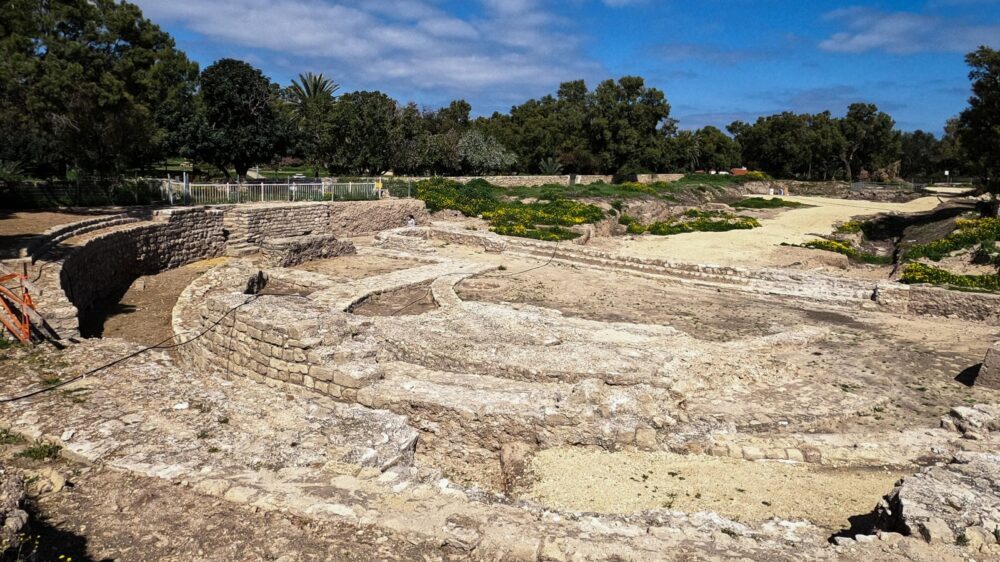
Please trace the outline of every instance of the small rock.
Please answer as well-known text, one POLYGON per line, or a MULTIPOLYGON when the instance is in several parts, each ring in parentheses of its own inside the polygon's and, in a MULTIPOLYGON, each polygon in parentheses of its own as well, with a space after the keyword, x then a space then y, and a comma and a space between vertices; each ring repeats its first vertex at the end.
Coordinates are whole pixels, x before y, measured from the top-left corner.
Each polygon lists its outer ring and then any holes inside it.
POLYGON ((997 540, 993 534, 983 527, 977 526, 966 528, 963 534, 965 545, 970 549, 977 551, 988 545, 995 544, 997 540))
POLYGON ((60 435, 60 440, 64 442, 68 442, 72 439, 76 432, 76 429, 67 429, 60 435))
POLYGON ((833 538, 833 542, 838 546, 845 546, 857 544, 855 540, 852 537, 838 536, 833 538))
POLYGON ((635 442, 637 447, 642 450, 656 450, 658 447, 655 430, 651 428, 638 428, 635 433, 635 442))
POLYGON ((175 404, 173 407, 174 410, 187 410, 190 406, 188 402, 180 402, 182 403, 175 404))
POLYGON ((905 536, 900 533, 892 532, 881 532, 877 535, 881 541, 891 545, 897 544, 904 540, 905 536))

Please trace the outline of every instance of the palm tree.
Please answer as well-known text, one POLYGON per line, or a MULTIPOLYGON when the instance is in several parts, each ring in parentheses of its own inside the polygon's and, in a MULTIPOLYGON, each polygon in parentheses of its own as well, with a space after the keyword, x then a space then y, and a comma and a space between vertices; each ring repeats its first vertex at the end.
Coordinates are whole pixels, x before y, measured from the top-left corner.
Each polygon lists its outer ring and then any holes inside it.
POLYGON ((332 99, 339 86, 331 79, 325 77, 322 73, 316 74, 308 72, 304 74, 300 74, 298 80, 293 80, 287 91, 289 101, 293 104, 299 106, 305 105, 307 102, 324 98, 328 99, 332 99))

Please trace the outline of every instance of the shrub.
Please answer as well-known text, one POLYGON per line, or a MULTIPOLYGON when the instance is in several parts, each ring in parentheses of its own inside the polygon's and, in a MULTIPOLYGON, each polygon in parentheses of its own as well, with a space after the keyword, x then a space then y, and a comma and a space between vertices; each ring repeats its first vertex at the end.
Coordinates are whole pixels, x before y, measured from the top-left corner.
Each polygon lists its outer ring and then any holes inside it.
POLYGON ((981 219, 961 219, 956 222, 957 229, 946 237, 926 244, 913 246, 904 256, 905 261, 912 261, 921 258, 927 258, 933 261, 938 261, 955 251, 972 247, 978 244, 996 242, 1000 236, 1000 218, 985 218, 981 219))
POLYGON ((39 440, 16 455, 16 456, 39 461, 49 459, 56 458, 59 454, 61 446, 39 440))
POLYGON ((908 284, 927 284, 979 291, 1000 292, 1000 275, 958 275, 926 264, 915 262, 906 265, 900 278, 901 282, 908 284))
POLYGON ((860 221, 848 221, 841 224, 836 227, 836 232, 846 234, 854 234, 862 232, 863 228, 863 223, 860 221))
MULTIPOLYGON (((495 187, 481 179, 473 180, 464 185, 441 178, 418 182, 416 189, 417 197, 425 202, 429 210, 455 209, 467 216, 481 216, 490 223, 492 231, 498 234, 546 240, 566 240, 578 237, 578 234, 560 227, 574 226, 601 221, 605 216, 605 212, 596 206, 560 198, 558 193, 552 193, 549 200, 526 204, 501 200, 496 194, 495 187), (548 227, 539 229, 540 224, 548 227)), ((552 186, 554 191, 563 186, 552 186)))
POLYGON ((760 209, 791 208, 804 207, 804 204, 785 200, 780 198, 771 198, 754 197, 747 198, 733 204, 732 206, 738 208, 760 209))
POLYGON ((483 180, 474 180, 466 185, 442 178, 434 178, 418 182, 415 186, 416 197, 424 201, 428 209, 433 212, 448 209, 456 210, 467 216, 473 217, 478 216, 497 207, 500 203, 493 190, 491 185, 483 180))
POLYGON ((892 263, 892 258, 888 256, 881 256, 874 254, 867 253, 853 247, 852 245, 837 241, 836 240, 814 240, 801 245, 790 245, 801 247, 829 251, 843 254, 853 261, 878 265, 884 265, 892 263))
POLYGON ((579 234, 562 228, 557 226, 545 228, 530 228, 520 224, 512 225, 499 225, 491 228, 492 231, 498 234, 512 236, 548 241, 561 241, 574 239, 580 236, 579 234))
POLYGON ((745 230, 760 227, 760 222, 753 218, 738 216, 717 211, 700 211, 692 210, 685 213, 684 218, 694 220, 661 221, 647 225, 643 225, 631 217, 624 217, 618 221, 627 225, 627 232, 631 234, 638 234, 647 233, 660 236, 666 236, 694 232, 721 232, 735 230, 745 230))

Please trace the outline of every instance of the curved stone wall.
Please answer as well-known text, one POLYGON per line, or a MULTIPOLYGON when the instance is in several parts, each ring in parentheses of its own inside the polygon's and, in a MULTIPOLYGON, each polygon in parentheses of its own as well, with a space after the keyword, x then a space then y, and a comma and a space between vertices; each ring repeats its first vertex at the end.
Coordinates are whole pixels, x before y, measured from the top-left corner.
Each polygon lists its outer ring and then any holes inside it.
POLYGON ((161 210, 154 214, 153 221, 140 223, 123 228, 100 232, 70 254, 62 263, 60 274, 60 284, 67 299, 77 309, 81 327, 85 326, 97 307, 106 302, 118 300, 136 278, 178 267, 187 263, 220 255, 225 247, 222 225, 222 211, 201 208, 161 210))

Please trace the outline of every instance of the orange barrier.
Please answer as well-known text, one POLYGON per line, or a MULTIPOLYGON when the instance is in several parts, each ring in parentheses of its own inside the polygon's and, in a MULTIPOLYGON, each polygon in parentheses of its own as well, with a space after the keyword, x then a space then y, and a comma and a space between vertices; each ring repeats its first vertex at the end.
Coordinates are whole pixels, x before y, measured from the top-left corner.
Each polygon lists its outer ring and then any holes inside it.
POLYGON ((0 277, 0 323, 17 339, 23 343, 29 343, 31 339, 31 318, 38 316, 29 288, 30 283, 26 273, 3 273, 0 277), (13 289, 4 285, 12 282, 16 283, 13 289))

